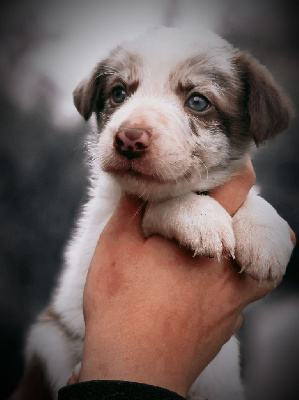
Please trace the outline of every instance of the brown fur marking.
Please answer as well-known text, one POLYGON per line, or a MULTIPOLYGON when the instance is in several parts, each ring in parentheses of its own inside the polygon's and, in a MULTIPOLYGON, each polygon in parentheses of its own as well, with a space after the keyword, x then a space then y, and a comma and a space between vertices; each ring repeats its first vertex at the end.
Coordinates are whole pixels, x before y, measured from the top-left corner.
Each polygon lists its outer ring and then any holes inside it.
POLYGON ((54 400, 51 392, 50 387, 46 378, 45 368, 42 361, 35 355, 30 361, 28 365, 24 376, 17 389, 9 400, 54 400))

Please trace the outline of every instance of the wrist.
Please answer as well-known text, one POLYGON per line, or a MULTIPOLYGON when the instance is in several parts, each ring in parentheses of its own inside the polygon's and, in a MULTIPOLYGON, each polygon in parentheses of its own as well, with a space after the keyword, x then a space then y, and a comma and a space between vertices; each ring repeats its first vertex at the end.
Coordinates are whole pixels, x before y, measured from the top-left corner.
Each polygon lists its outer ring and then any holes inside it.
POLYGON ((103 333, 103 325, 100 326, 101 332, 94 324, 86 329, 86 333, 84 345, 84 350, 79 379, 80 382, 95 380, 105 380, 135 382, 156 386, 167 389, 184 397, 186 396, 192 382, 188 383, 184 382, 184 375, 178 367, 177 359, 172 361, 167 356, 166 359, 162 348, 153 348, 154 344, 148 348, 147 343, 150 341, 142 333, 131 340, 116 334, 111 335, 103 333))

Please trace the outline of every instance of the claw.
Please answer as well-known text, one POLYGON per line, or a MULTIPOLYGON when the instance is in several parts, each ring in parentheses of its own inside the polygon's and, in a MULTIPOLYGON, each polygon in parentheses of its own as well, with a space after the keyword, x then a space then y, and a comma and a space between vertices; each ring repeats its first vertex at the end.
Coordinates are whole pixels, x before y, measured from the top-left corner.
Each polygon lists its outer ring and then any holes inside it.
POLYGON ((246 267, 244 266, 242 266, 239 272, 239 274, 243 273, 245 271, 246 267))
POLYGON ((279 281, 280 280, 276 278, 273 282, 273 283, 275 289, 278 285, 279 281))
POLYGON ((235 259, 235 252, 233 248, 230 252, 230 254, 233 260, 235 259))
POLYGON ((262 283, 263 285, 264 279, 262 278, 260 278, 258 282, 258 287, 261 287, 262 283))

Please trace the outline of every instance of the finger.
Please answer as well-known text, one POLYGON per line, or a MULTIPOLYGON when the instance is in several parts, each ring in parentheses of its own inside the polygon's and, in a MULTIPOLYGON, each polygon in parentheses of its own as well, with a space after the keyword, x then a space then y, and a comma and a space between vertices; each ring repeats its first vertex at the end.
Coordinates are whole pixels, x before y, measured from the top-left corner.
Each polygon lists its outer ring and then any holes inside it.
POLYGON ((294 246, 296 246, 296 236, 293 230, 290 228, 290 230, 291 240, 294 246))
POLYGON ((243 323, 243 318, 244 320, 242 313, 240 313, 237 318, 236 321, 234 329, 234 332, 232 333, 236 334, 238 332, 241 327, 243 323))
POLYGON ((74 384, 79 382, 79 379, 77 375, 73 372, 70 378, 69 378, 67 382, 67 386, 70 385, 74 384))
POLYGON ((245 279, 245 283, 244 292, 242 293, 247 293, 247 296, 244 297, 244 303, 243 307, 253 302, 261 299, 267 295, 275 289, 282 281, 281 279, 279 282, 275 281, 266 281, 260 282, 246 274, 245 279))
POLYGON ((145 202, 141 200, 130 195, 124 195, 121 199, 116 209, 104 230, 105 233, 117 237, 121 234, 132 235, 132 234, 143 239, 141 224, 144 211, 145 202))
POLYGON ((230 215, 234 215, 236 212, 242 205, 246 199, 249 191, 252 187, 255 182, 255 175, 252 164, 249 159, 245 166, 239 173, 239 174, 233 177, 225 184, 211 191, 211 196, 221 204, 226 210, 230 215))

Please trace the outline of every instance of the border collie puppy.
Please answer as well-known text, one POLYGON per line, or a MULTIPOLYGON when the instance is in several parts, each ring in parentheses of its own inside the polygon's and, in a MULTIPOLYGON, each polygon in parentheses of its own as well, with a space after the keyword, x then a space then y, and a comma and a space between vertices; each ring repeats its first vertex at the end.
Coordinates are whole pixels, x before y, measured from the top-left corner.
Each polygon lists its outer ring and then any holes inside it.
MULTIPOLYGON (((268 70, 250 55, 234 48, 219 36, 209 33, 185 34, 173 28, 160 28, 113 49, 107 57, 96 65, 89 77, 80 83, 74 92, 74 104, 86 121, 94 114, 99 137, 94 157, 98 166, 93 174, 90 197, 78 222, 78 228, 66 251, 64 268, 48 309, 41 314, 29 332, 26 348, 28 368, 42 367, 53 398, 60 387, 64 386, 82 356, 84 336, 84 323, 82 307, 83 290, 87 272, 100 233, 112 214, 123 192, 131 193, 144 199, 148 204, 143 221, 143 230, 145 237, 156 233, 175 240, 196 254, 220 258, 227 255, 237 259, 243 270, 258 280, 279 280, 284 273, 293 248, 288 225, 265 200, 260 197, 256 190, 251 190, 244 204, 232 218, 209 194, 210 190, 226 182, 241 169, 255 147, 287 128, 292 112, 289 101, 276 84, 268 70)), ((190 396, 199 396, 213 400, 239 400, 244 397, 239 372, 238 341, 233 337, 197 379, 191 388, 190 396)))

